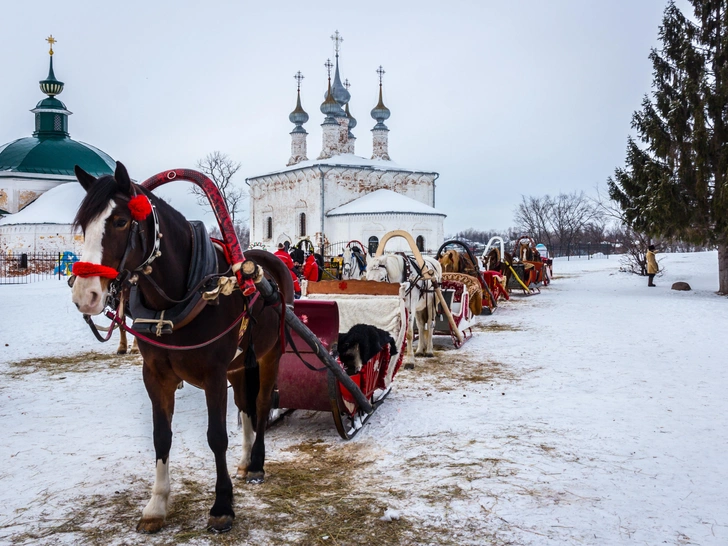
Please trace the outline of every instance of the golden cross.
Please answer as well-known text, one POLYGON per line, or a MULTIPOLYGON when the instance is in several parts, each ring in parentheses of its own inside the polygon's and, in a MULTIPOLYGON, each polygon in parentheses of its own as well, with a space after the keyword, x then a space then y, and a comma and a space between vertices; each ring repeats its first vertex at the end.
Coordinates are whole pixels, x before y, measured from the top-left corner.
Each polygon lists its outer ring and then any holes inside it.
POLYGON ((57 42, 57 40, 51 35, 45 40, 49 43, 50 47, 49 54, 52 56, 54 52, 53 51, 53 44, 57 42))

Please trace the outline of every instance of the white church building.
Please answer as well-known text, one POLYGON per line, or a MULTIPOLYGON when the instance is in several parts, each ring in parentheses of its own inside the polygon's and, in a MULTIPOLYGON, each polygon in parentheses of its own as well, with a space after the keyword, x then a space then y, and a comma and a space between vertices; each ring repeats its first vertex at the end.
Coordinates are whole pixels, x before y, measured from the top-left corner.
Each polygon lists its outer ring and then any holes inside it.
MULTIPOLYGON (((352 131, 358 124, 349 111, 350 93, 340 78, 339 55, 341 38, 337 30, 333 37, 336 55, 335 65, 327 61, 329 73, 328 88, 320 110, 325 117, 322 124, 322 149, 316 160, 308 158, 305 124, 310 118, 301 106, 300 71, 296 76, 299 84, 296 107, 288 118, 295 126, 292 132, 291 156, 285 169, 245 179, 250 188, 250 219, 251 241, 273 249, 280 243, 287 241, 295 244, 302 239, 310 239, 318 250, 329 244, 358 240, 373 253, 383 234, 396 229, 406 230, 415 238, 421 250, 436 251, 444 239, 444 214, 435 208, 435 183, 440 174, 400 166, 390 159, 388 145, 388 128, 384 123, 390 116, 390 110, 384 105, 382 97, 382 78, 384 71, 379 66, 379 101, 370 113, 376 123, 371 130, 373 137, 373 156, 369 159, 355 155, 355 137, 352 131), (330 71, 335 67, 333 82, 330 71)), ((405 241, 393 240, 386 250, 405 250, 405 241)))

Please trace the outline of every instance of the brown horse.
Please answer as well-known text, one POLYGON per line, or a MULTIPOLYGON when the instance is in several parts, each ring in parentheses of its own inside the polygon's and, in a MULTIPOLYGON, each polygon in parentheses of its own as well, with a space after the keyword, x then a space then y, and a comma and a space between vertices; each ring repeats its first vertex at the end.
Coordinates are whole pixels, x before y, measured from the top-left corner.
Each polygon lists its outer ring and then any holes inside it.
MULTIPOLYGON (((230 295, 219 297, 210 304, 195 304, 192 314, 182 317, 170 327, 163 314, 134 326, 137 331, 153 322, 151 330, 159 335, 167 328, 172 331, 158 339, 172 348, 160 347, 140 338, 138 343, 143 359, 143 380, 152 404, 156 473, 151 499, 143 510, 137 529, 143 532, 155 532, 162 528, 166 517, 170 491, 169 456, 172 437, 171 425, 177 385, 183 380, 204 390, 208 409, 208 443, 214 454, 216 467, 215 501, 209 513, 208 528, 216 533, 230 530, 234 519, 232 482, 228 473, 226 458, 228 439, 226 427, 227 383, 231 383, 243 423, 243 454, 237 472, 253 484, 264 479, 264 434, 282 350, 280 318, 275 309, 259 299, 248 309, 250 320, 240 320, 248 302, 239 290, 230 295), (203 345, 185 351, 185 346, 203 345)), ((134 300, 154 317, 165 311, 168 319, 179 305, 196 299, 199 286, 190 289, 189 283, 200 262, 200 249, 207 248, 204 264, 213 263, 212 272, 202 271, 205 280, 230 274, 222 249, 207 246, 208 237, 169 205, 140 186, 132 183, 123 165, 118 162, 114 176, 95 178, 76 166, 76 176, 87 193, 76 215, 75 224, 82 228, 85 238, 82 256, 85 261, 73 286, 72 298, 81 313, 92 315, 100 314, 111 300, 128 287, 137 294, 137 300, 132 294, 130 308, 135 319, 145 316, 135 310, 134 300)), ((263 268, 267 277, 277 283, 285 303, 293 304, 293 288, 290 275, 284 263, 268 252, 252 250, 245 253, 263 268)))
POLYGON ((513 264, 513 257, 509 252, 505 251, 503 252, 504 256, 502 256, 498 248, 494 247, 483 258, 483 265, 485 270, 496 271, 505 277, 505 286, 508 287, 513 274, 512 268, 508 266, 513 264))
MULTIPOLYGON (((442 253, 438 260, 441 264, 443 273, 462 273, 474 277, 477 282, 478 272, 476 267, 466 252, 458 252, 452 248, 442 253)), ((483 307, 483 294, 482 290, 470 290, 470 309, 473 315, 480 315, 483 307)))

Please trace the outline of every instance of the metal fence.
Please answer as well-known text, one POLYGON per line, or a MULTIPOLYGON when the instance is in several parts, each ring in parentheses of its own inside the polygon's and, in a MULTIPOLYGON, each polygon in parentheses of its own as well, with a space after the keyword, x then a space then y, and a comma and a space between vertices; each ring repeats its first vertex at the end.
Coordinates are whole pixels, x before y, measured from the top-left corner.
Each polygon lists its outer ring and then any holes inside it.
POLYGON ((551 257, 584 258, 588 259, 601 258, 608 258, 615 253, 615 245, 611 243, 575 243, 570 245, 556 245, 549 249, 551 257))
POLYGON ((71 274, 72 264, 78 259, 71 253, 39 252, 31 253, 14 253, 0 254, 0 284, 25 284, 55 278, 62 279, 71 274))

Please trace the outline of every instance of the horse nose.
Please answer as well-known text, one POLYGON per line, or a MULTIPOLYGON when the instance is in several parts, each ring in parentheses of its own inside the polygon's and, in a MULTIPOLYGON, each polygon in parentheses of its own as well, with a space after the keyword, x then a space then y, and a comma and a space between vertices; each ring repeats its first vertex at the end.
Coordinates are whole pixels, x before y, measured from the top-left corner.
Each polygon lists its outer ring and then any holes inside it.
POLYGON ((90 294, 90 298, 89 305, 92 307, 96 307, 96 306, 100 300, 100 296, 101 297, 99 292, 91 289, 90 294))

